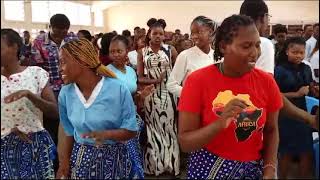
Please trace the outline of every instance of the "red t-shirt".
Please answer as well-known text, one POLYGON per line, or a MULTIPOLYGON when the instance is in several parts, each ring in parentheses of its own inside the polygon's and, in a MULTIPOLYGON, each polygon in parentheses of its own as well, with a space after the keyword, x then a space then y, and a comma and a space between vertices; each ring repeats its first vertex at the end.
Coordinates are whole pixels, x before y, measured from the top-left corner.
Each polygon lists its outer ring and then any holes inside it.
POLYGON ((198 113, 201 117, 201 126, 206 126, 218 119, 218 115, 222 112, 225 105, 232 99, 236 97, 245 100, 249 106, 227 128, 218 133, 205 147, 209 151, 223 158, 232 160, 243 161, 249 161, 261 159, 261 152, 263 145, 263 128, 266 121, 266 113, 278 111, 282 106, 282 98, 278 87, 275 81, 271 75, 257 69, 251 71, 240 77, 234 78, 228 77, 221 74, 216 66, 212 65, 194 72, 189 76, 183 88, 178 107, 179 111, 198 113))

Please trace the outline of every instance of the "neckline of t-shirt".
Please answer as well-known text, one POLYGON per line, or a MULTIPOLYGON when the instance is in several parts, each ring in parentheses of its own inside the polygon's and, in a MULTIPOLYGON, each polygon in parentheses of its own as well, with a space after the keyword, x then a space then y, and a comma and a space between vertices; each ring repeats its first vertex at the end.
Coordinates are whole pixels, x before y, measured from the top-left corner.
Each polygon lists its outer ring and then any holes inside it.
POLYGON ((30 68, 31 70, 32 66, 27 66, 23 71, 16 73, 12 74, 8 77, 5 76, 1 74, 1 76, 2 76, 8 80, 11 80, 9 79, 13 76, 17 76, 20 75, 20 76, 26 72, 29 71, 30 68))
POLYGON ((250 77, 250 75, 254 69, 253 69, 249 72, 248 72, 241 76, 237 77, 230 77, 225 75, 221 73, 218 67, 214 64, 213 67, 214 65, 215 71, 219 74, 219 78, 221 77, 227 80, 241 80, 246 79, 249 75, 250 77))
POLYGON ((104 76, 103 75, 100 81, 99 81, 93 90, 89 98, 88 99, 87 101, 84 97, 84 96, 76 84, 75 82, 74 85, 75 91, 79 99, 85 108, 89 108, 94 102, 98 96, 102 88, 104 80, 104 76))
POLYGON ((127 75, 128 71, 128 67, 129 66, 125 65, 126 73, 124 73, 117 68, 111 63, 110 66, 112 66, 113 69, 117 71, 123 75, 127 75))

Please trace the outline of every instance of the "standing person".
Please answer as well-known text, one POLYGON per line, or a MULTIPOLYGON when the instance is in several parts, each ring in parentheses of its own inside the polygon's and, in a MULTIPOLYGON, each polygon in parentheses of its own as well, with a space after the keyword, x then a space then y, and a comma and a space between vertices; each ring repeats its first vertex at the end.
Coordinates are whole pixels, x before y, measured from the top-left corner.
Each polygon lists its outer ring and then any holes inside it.
MULTIPOLYGON (((277 24, 274 28, 275 41, 276 39, 277 43, 275 45, 275 59, 277 59, 277 55, 278 57, 280 51, 283 49, 285 41, 287 37, 287 30, 286 26, 285 26, 281 24, 277 24)), ((274 63, 277 64, 277 62, 274 63)))
POLYGON ((303 36, 306 42, 310 37, 311 39, 311 37, 313 33, 313 26, 309 24, 310 25, 305 25, 304 28, 304 35, 303 36))
MULTIPOLYGON (((261 54, 256 63, 256 68, 260 69, 271 74, 274 74, 274 62, 275 64, 274 55, 274 47, 272 43, 269 39, 262 37, 267 28, 269 23, 269 19, 271 16, 269 12, 267 4, 262 0, 244 0, 240 8, 240 14, 249 16, 253 19, 258 30, 260 35, 261 45, 261 54)), ((309 113, 297 107, 293 104, 283 95, 283 107, 280 111, 280 114, 285 114, 288 116, 292 117, 292 119, 301 120, 313 126, 314 126, 315 122, 315 116, 310 115, 309 113)))
MULTIPOLYGON (((284 45, 284 49, 280 52, 278 61, 279 65, 275 69, 275 79, 283 95, 289 99, 293 104, 302 109, 306 110, 306 105, 305 96, 309 94, 309 86, 312 81, 312 75, 310 67, 302 62, 305 50, 305 40, 301 37, 294 37, 287 40, 284 45)), ((312 132, 312 128, 300 121, 295 121, 285 116, 280 116, 279 123, 280 142, 279 146, 280 158, 279 162, 280 178, 284 179, 288 178, 289 166, 294 156, 298 156, 300 161, 299 164, 299 175, 303 178, 312 178, 312 153, 313 149, 312 132)))
POLYGON ((90 42, 92 40, 92 36, 90 32, 87 30, 79 30, 77 34, 78 38, 85 38, 89 40, 90 42))
POLYGON ((40 67, 32 66, 23 66, 19 65, 18 53, 22 45, 21 38, 17 32, 11 29, 1 29, 1 179, 54 179, 54 172, 53 161, 56 157, 56 147, 52 139, 49 134, 42 125, 43 115, 47 115, 52 120, 57 119, 58 115, 58 111, 56 101, 52 90, 49 85, 49 76, 47 72, 40 67))
MULTIPOLYGON (((117 35, 111 41, 109 50, 110 58, 112 59, 112 63, 107 66, 112 72, 114 72, 118 79, 124 82, 124 83, 128 88, 133 98, 137 91, 137 78, 136 73, 133 68, 126 65, 127 61, 127 56, 129 49, 129 42, 127 38, 123 36, 117 35)), ((139 143, 140 143, 139 138, 140 140, 140 133, 143 129, 144 125, 143 121, 137 113, 137 121, 139 128, 136 138, 132 139, 128 141, 128 147, 132 159, 132 163, 137 170, 137 175, 139 179, 144 178, 143 161, 143 155, 142 150, 139 143)))
POLYGON ((130 93, 127 87, 120 80, 114 79, 115 75, 103 65, 99 61, 97 52, 94 49, 92 43, 85 39, 80 39, 69 42, 62 46, 60 52, 60 63, 59 67, 65 84, 61 90, 59 97, 59 107, 60 119, 66 135, 64 140, 65 144, 59 157, 60 163, 57 178, 86 179, 126 179, 131 178, 132 164, 126 145, 126 141, 134 137, 138 128, 136 120, 136 116, 133 101, 130 93))
POLYGON ((319 38, 319 23, 315 23, 317 24, 314 24, 313 29, 313 35, 306 41, 305 58, 304 60, 310 62, 310 56, 312 52, 316 45, 316 43, 319 38))
POLYGON ((30 35, 29 31, 24 31, 23 34, 23 44, 21 48, 20 59, 20 64, 23 65, 28 66, 30 61, 31 56, 31 52, 32 44, 30 40, 30 35))
POLYGON ((280 92, 275 81, 269 74, 254 67, 261 51, 259 33, 252 19, 246 16, 234 15, 225 19, 217 30, 215 45, 214 59, 217 63, 224 57, 223 62, 197 70, 188 77, 181 94, 179 105, 179 142, 183 151, 192 152, 188 169, 188 178, 193 179, 259 179, 264 178, 273 180, 276 176, 276 169, 278 142, 278 131, 277 122, 279 111, 282 105, 282 100, 280 92))
POLYGON ((99 52, 99 58, 102 64, 106 66, 110 64, 111 62, 112 64, 112 61, 110 57, 109 56, 109 51, 110 43, 112 39, 112 38, 116 36, 114 33, 110 32, 109 33, 103 34, 102 38, 101 39, 101 48, 99 52))
POLYGON ((175 97, 168 92, 166 85, 167 79, 171 72, 174 61, 177 53, 174 47, 164 44, 163 45, 164 35, 164 30, 166 26, 165 21, 161 19, 157 20, 153 18, 148 21, 149 30, 146 39, 146 47, 138 51, 138 59, 137 70, 139 83, 146 85, 154 84, 155 90, 152 94, 145 98, 145 120, 147 135, 147 143, 144 158, 144 168, 146 174, 153 174, 157 176, 165 172, 172 173, 175 175, 179 175, 179 147, 177 139, 177 129, 175 117, 176 108, 175 105, 175 97))
MULTIPOLYGON (((54 14, 50 19, 49 32, 38 36, 34 41, 32 48, 32 55, 31 60, 33 65, 40 66, 49 73, 49 82, 52 89, 55 95, 56 100, 58 96, 63 83, 61 76, 58 69, 59 63, 59 48, 62 42, 66 42, 72 39, 77 37, 68 36, 67 34, 70 26, 70 22, 68 18, 63 14, 54 14)), ((57 145, 58 141, 58 132, 59 120, 48 120, 44 116, 44 125, 45 129, 47 129, 56 145, 57 145)), ((55 171, 57 168, 57 162, 55 162, 55 171)))
POLYGON ((183 83, 187 76, 189 74, 194 71, 207 66, 213 64, 213 56, 214 52, 212 48, 212 45, 216 31, 217 27, 217 23, 211 19, 207 17, 203 16, 198 16, 192 21, 190 29, 191 31, 191 38, 195 45, 195 46, 180 53, 177 57, 177 59, 169 78, 167 84, 168 91, 180 98, 183 83))
POLYGON ((137 36, 139 34, 140 28, 141 27, 137 26, 135 27, 134 28, 134 36, 137 36))
POLYGON ((145 47, 145 36, 141 34, 138 34, 138 35, 134 37, 134 48, 135 50, 129 52, 128 55, 130 66, 136 70, 137 68, 137 58, 138 54, 137 51, 138 51, 145 47))

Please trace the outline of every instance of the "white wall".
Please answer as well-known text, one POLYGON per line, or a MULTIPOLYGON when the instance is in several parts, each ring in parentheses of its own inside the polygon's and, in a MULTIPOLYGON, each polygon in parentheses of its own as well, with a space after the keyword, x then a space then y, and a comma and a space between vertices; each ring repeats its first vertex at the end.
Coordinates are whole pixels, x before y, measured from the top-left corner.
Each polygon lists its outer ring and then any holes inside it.
MULTIPOLYGON (((181 29, 183 33, 189 32, 189 27, 192 20, 199 15, 205 15, 219 22, 230 15, 239 13, 240 7, 243 1, 129 1, 131 2, 126 1, 112 7, 110 7, 104 10, 104 31, 110 31, 115 30, 119 32, 125 29, 128 29, 132 31, 135 26, 147 28, 146 23, 148 19, 152 17, 165 19, 167 23, 167 27, 166 30, 173 31, 177 28, 181 29)), ((319 0, 314 1, 266 1, 269 8, 269 12, 272 16, 271 21, 272 24, 278 23, 289 24, 304 24, 318 22, 319 18, 318 12, 319 10, 319 0)))
MULTIPOLYGON (((1 27, 4 28, 9 28, 24 29, 30 31, 30 34, 32 29, 43 30, 48 30, 48 26, 49 22, 47 23, 36 23, 32 22, 32 14, 31 1, 25 1, 24 7, 25 15, 24 21, 13 21, 5 20, 4 15, 5 11, 4 6, 4 2, 5 1, 1 0, 1 27)), ((103 27, 95 27, 94 24, 94 13, 91 13, 91 26, 87 26, 71 25, 69 31, 77 32, 78 30, 83 29, 89 30, 89 31, 93 33, 98 32, 103 32, 103 27)), ((80 2, 84 4, 88 4, 91 2, 85 1, 80 2)))

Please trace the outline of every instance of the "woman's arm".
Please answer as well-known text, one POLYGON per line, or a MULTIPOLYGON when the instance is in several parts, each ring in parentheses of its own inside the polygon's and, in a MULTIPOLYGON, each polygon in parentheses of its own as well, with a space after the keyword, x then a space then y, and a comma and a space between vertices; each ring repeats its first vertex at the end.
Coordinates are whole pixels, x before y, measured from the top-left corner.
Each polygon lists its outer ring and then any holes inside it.
POLYGON ((279 111, 275 111, 277 112, 267 113, 267 119, 264 127, 263 136, 263 159, 264 163, 263 176, 266 178, 274 179, 276 176, 277 160, 277 156, 279 140, 278 121, 278 119, 279 111))
POLYGON ((59 168, 57 173, 56 178, 60 179, 62 177, 66 177, 64 178, 70 177, 70 173, 69 175, 70 169, 70 160, 73 147, 74 143, 74 137, 72 136, 67 136, 64 132, 61 126, 59 126, 59 135, 58 152, 59 164, 59 168))
POLYGON ((141 49, 136 52, 138 53, 137 60, 137 70, 138 78, 138 82, 144 84, 156 84, 161 83, 161 82, 164 78, 165 77, 165 73, 164 71, 158 79, 150 79, 144 76, 144 65, 142 51, 141 49))
POLYGON ((5 102, 8 103, 15 101, 23 97, 27 97, 30 101, 32 101, 34 105, 40 109, 44 114, 47 117, 51 119, 58 119, 59 115, 58 110, 57 103, 53 92, 49 85, 49 83, 47 83, 43 90, 41 94, 41 97, 35 94, 34 94, 28 90, 21 90, 11 94, 4 99, 5 102))
POLYGON ((187 152, 191 152, 203 148, 207 144, 220 132, 229 126, 230 124, 239 113, 243 111, 247 106, 243 100, 233 99, 226 105, 223 112, 219 118, 210 124, 206 126, 201 128, 200 125, 201 119, 199 114, 188 112, 179 112, 179 126, 178 137, 179 141, 182 151, 187 152))

